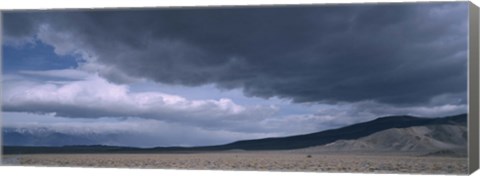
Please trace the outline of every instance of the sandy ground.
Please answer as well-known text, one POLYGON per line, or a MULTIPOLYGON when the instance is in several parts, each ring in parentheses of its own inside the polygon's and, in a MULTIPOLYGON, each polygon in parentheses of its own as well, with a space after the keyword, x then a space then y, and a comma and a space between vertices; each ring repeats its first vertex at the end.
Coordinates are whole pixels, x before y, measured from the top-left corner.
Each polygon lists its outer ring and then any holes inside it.
POLYGON ((388 155, 326 154, 312 154, 285 152, 223 152, 221 153, 170 154, 43 154, 21 155, 3 155, 3 165, 58 166, 103 167, 157 168, 172 169, 197 169, 220 170, 246 170, 281 171, 302 171, 325 172, 365 172, 388 173, 421 173, 444 174, 467 174, 467 158, 449 157, 422 157, 412 156, 388 155))

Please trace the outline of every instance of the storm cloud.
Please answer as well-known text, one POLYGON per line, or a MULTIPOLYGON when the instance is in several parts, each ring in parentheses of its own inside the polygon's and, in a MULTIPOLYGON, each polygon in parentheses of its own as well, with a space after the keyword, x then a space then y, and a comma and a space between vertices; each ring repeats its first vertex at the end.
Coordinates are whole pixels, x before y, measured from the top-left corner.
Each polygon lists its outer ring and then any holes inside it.
POLYGON ((467 3, 445 3, 383 4, 270 7, 141 9, 117 10, 27 12, 8 12, 4 14, 4 33, 7 45, 10 38, 25 39, 33 37, 53 46, 58 54, 78 54, 87 61, 81 66, 95 69, 103 76, 115 82, 126 82, 138 79, 147 79, 166 84, 193 86, 213 84, 222 89, 242 88, 245 95, 266 98, 275 97, 289 99, 295 102, 327 103, 373 101, 393 105, 415 105, 431 102, 433 97, 454 94, 464 101, 467 82, 467 3))

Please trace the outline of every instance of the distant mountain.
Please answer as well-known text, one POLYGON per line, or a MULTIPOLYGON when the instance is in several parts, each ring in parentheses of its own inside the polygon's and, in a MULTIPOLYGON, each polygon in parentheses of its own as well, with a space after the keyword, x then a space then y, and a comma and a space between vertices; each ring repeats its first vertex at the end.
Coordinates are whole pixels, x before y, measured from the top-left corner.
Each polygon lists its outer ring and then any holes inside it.
POLYGON ((115 137, 110 134, 82 133, 80 134, 70 134, 53 131, 49 129, 45 128, 3 128, 2 130, 3 144, 10 146, 54 146, 77 145, 93 145, 110 140, 115 137))
POLYGON ((414 127, 418 126, 445 125, 453 125, 466 127, 467 121, 467 114, 463 114, 459 115, 440 118, 422 118, 410 116, 392 116, 379 118, 371 121, 356 124, 336 129, 328 130, 320 132, 308 134, 285 137, 239 141, 221 146, 218 148, 231 149, 256 150, 280 150, 304 148, 323 145, 334 142, 338 140, 352 140, 362 138, 381 131, 389 129, 414 127))
POLYGON ((223 145, 192 147, 160 147, 144 149, 128 147, 116 147, 96 145, 92 146, 41 147, 32 147, 10 146, 4 147, 4 153, 86 153, 115 152, 140 152, 144 153, 157 152, 191 152, 208 151, 231 150, 239 149, 242 150, 287 150, 317 147, 318 150, 327 150, 328 147, 348 150, 351 149, 361 149, 361 146, 372 149, 393 150, 397 151, 420 150, 426 150, 439 151, 436 149, 460 148, 466 145, 467 140, 466 136, 467 114, 439 118, 422 118, 410 116, 392 116, 379 118, 371 121, 356 124, 340 128, 308 134, 283 137, 248 140, 239 141, 223 145))

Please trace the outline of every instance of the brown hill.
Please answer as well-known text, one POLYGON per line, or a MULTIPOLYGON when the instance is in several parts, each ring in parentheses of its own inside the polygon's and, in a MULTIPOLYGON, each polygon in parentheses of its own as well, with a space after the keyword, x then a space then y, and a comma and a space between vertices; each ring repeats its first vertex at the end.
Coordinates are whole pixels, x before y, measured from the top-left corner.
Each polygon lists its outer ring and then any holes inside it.
POLYGON ((430 155, 445 154, 461 156, 466 155, 467 147, 467 130, 466 126, 458 125, 443 124, 441 125, 415 126, 406 128, 393 128, 377 132, 367 136, 358 139, 348 140, 340 140, 324 145, 306 148, 300 150, 311 152, 408 152, 421 153, 430 155))

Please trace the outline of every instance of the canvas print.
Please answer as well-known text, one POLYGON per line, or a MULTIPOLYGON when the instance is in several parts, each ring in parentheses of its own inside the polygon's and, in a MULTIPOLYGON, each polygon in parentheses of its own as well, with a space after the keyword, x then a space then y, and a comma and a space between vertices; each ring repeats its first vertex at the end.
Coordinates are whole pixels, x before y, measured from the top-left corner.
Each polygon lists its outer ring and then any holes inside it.
POLYGON ((466 174, 468 169, 467 132, 468 2, 436 2, 432 3, 398 3, 220 7, 150 8, 51 10, 15 10, 2 12, 2 111, 3 165, 181 169, 387 173, 466 174))

